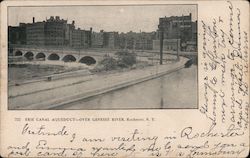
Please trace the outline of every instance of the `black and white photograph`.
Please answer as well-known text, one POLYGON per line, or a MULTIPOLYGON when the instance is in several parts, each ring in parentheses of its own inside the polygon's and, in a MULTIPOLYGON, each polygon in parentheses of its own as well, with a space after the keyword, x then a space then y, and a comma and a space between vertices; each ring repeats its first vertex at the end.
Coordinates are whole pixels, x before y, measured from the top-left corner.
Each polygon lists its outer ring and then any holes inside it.
POLYGON ((198 75, 197 30, 198 6, 193 4, 147 4, 141 5, 114 5, 40 6, 14 6, 8 7, 7 18, 8 24, 8 110, 125 110, 148 109, 198 109, 198 75))
POLYGON ((198 0, 110 0, 106 1, 96 0, 3 0, 0 4, 0 68, 0 157, 51 157, 80 158, 90 157, 115 158, 193 158, 210 157, 214 158, 249 157, 249 111, 250 107, 249 98, 250 87, 249 80, 250 65, 249 44, 249 2, 241 0, 222 0, 218 1, 198 0))

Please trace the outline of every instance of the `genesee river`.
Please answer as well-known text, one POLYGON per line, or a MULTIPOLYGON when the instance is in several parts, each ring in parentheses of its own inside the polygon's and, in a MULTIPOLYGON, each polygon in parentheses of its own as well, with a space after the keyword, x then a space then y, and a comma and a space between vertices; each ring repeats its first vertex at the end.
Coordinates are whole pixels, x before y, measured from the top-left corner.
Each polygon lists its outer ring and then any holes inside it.
POLYGON ((152 108, 156 109, 167 108, 165 109, 172 108, 198 108, 198 95, 197 69, 197 65, 193 65, 189 68, 184 68, 180 70, 166 75, 156 79, 151 80, 131 86, 111 92, 110 92, 83 100, 60 108, 61 109, 116 109, 145 109, 152 108))

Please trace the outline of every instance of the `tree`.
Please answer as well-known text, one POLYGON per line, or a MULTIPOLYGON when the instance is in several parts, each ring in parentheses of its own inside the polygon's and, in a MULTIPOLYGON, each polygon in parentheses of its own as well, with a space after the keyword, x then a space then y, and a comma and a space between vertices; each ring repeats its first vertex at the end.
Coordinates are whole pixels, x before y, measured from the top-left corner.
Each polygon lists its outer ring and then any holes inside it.
POLYGON ((107 71, 112 70, 117 68, 117 62, 113 57, 105 56, 104 55, 104 59, 100 61, 100 63, 99 64, 103 66, 101 67, 105 68, 103 69, 107 71))
POLYGON ((119 51, 115 54, 118 56, 118 66, 121 67, 125 68, 133 66, 136 62, 136 54, 134 53, 130 53, 127 51, 119 51))

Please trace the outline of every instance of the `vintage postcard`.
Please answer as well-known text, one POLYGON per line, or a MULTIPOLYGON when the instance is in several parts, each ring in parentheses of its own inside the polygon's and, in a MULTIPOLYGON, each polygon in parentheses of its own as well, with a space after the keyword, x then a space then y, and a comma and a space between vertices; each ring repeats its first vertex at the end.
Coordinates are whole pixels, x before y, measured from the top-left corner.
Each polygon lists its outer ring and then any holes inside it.
POLYGON ((245 1, 137 1, 130 0, 112 1, 14 1, 1 1, 1 52, 0 56, 1 74, 1 97, 0 156, 5 157, 247 157, 249 153, 249 3, 245 1))

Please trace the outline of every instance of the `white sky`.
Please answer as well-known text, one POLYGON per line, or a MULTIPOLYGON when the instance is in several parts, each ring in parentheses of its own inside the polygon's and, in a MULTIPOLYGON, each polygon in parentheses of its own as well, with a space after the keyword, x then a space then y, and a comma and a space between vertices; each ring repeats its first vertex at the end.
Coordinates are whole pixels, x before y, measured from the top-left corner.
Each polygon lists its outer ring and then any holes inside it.
POLYGON ((159 21, 159 17, 170 16, 174 16, 189 15, 189 13, 192 13, 192 21, 197 20, 197 5, 153 5, 147 6, 142 6, 76 6, 44 7, 9 7, 8 14, 9 12, 9 17, 8 21, 10 26, 18 26, 20 22, 27 23, 32 23, 32 17, 35 17, 35 21, 42 21, 51 16, 59 16, 64 19, 68 19, 68 23, 71 23, 74 19, 76 27, 83 29, 89 30, 90 27, 92 27, 94 31, 99 31, 102 29, 105 31, 110 31, 127 32, 131 30, 135 32, 143 31, 147 32, 156 31, 159 21))

